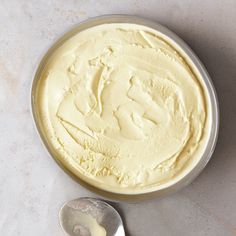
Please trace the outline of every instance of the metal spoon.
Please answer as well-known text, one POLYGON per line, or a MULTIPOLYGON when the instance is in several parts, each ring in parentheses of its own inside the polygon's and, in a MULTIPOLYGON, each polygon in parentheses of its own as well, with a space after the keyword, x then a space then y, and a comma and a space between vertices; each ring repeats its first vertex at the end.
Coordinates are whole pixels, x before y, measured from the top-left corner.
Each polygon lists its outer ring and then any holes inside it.
POLYGON ((118 212, 111 206, 105 202, 97 199, 91 198, 78 198, 80 199, 73 200, 64 204, 59 212, 59 216, 60 224, 66 234, 72 236, 98 236, 102 235, 111 236, 125 236, 125 233, 122 220, 118 212))

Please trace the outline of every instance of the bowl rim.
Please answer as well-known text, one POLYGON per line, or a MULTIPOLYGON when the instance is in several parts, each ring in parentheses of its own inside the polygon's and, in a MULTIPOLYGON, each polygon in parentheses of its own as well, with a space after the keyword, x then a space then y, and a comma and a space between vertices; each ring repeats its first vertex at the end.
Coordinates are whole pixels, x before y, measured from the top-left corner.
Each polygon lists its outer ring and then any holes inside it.
POLYGON ((117 14, 111 14, 107 15, 103 15, 90 18, 75 25, 68 30, 68 29, 58 37, 41 57, 34 73, 31 88, 31 112, 37 132, 40 137, 41 141, 49 154, 64 171, 77 182, 84 187, 94 193, 98 194, 106 199, 116 201, 123 201, 136 202, 141 200, 145 200, 153 198, 160 198, 175 192, 183 188, 192 182, 201 172, 209 161, 214 151, 218 138, 220 118, 218 98, 212 81, 204 65, 190 47, 177 35, 166 27, 154 21, 141 17, 133 15, 117 14), (70 170, 57 158, 56 158, 41 129, 39 123, 39 118, 37 112, 35 101, 35 96, 37 84, 40 78, 40 74, 47 60, 54 51, 65 41, 76 34, 86 29, 103 24, 107 24, 108 23, 125 23, 142 25, 153 29, 168 37, 171 40, 179 46, 192 62, 201 76, 207 90, 211 107, 212 118, 210 134, 207 145, 201 158, 189 173, 172 185, 168 186, 165 188, 149 192, 133 194, 115 193, 95 187, 81 179, 70 170))

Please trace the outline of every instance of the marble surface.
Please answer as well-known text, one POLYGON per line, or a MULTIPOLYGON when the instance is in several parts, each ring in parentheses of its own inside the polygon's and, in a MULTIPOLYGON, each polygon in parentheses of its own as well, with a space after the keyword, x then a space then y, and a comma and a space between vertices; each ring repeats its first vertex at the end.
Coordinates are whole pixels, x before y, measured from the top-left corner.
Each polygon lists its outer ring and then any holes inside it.
POLYGON ((53 41, 74 24, 93 16, 114 13, 133 14, 150 18, 168 27, 184 39, 194 50, 206 66, 216 87, 219 97, 221 112, 221 124, 219 140, 213 158, 199 177, 190 185, 176 194, 160 200, 154 200, 138 204, 118 203, 113 204, 124 218, 128 236, 155 236, 160 235, 169 236, 227 236, 236 235, 236 105, 236 1, 232 0, 179 1, 169 0, 162 1, 148 0, 123 0, 117 1, 105 0, 101 1, 91 0, 39 0, 0 0, 0 7, 0 179, 0 235, 9 236, 14 235, 29 235, 40 236, 63 235, 58 222, 58 210, 64 202, 80 196, 94 196, 69 178, 54 162, 41 143, 33 124, 30 109, 30 89, 33 75, 40 58, 53 41))

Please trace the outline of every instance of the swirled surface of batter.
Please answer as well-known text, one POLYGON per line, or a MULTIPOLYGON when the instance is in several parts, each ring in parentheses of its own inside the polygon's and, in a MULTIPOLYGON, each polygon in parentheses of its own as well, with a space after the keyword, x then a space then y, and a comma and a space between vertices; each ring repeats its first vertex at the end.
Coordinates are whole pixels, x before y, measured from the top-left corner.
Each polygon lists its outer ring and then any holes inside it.
POLYGON ((204 89, 199 79, 181 54, 156 31, 147 27, 133 24, 107 24, 94 27, 81 32, 69 39, 55 51, 47 64, 41 77, 37 91, 38 97, 38 108, 42 125, 48 142, 57 153, 57 158, 67 166, 72 172, 85 181, 99 188, 118 193, 138 193, 151 191, 168 185, 183 177, 199 161, 205 146, 208 135, 207 120, 207 103, 204 89))

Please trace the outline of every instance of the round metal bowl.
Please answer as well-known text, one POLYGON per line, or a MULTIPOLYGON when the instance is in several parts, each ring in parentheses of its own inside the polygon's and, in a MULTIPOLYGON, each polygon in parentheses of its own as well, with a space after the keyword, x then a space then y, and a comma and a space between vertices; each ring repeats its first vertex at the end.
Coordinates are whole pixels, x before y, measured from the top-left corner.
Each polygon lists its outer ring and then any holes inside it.
POLYGON ((218 102, 215 90, 211 80, 205 68, 198 58, 185 42, 172 32, 165 27, 149 20, 134 16, 124 15, 107 15, 105 16, 95 17, 79 24, 68 32, 66 33, 58 40, 54 44, 47 52, 41 61, 36 71, 32 85, 31 98, 32 112, 37 129, 40 136, 49 153, 61 167, 66 172, 75 180, 88 189, 106 198, 116 200, 137 201, 155 197, 158 198, 174 192, 184 187, 194 180, 207 164, 211 157, 215 147, 217 139, 219 127, 219 111, 218 102), (180 54, 190 63, 201 77, 208 94, 210 106, 211 119, 210 134, 207 145, 201 158, 199 161, 191 171, 176 183, 168 187, 156 191, 139 194, 121 194, 109 192, 95 187, 78 178, 78 177, 57 158, 57 154, 47 141, 42 126, 37 108, 36 90, 39 79, 45 64, 48 59, 53 52, 68 39, 78 33, 88 28, 102 24, 106 24, 108 23, 130 23, 142 25, 152 28, 162 34, 164 38, 168 39, 170 41, 181 51, 180 54))

